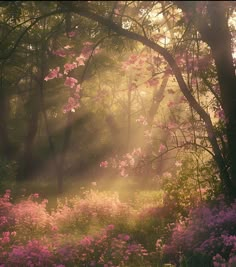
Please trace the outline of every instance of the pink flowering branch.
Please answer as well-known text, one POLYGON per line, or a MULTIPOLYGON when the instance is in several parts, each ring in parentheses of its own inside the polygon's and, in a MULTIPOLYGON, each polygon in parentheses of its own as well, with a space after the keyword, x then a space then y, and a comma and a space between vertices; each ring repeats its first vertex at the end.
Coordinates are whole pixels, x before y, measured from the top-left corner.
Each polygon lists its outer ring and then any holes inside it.
POLYGON ((212 146, 213 152, 212 154, 217 164, 219 169, 222 182, 227 184, 229 189, 232 184, 229 174, 226 167, 227 165, 225 159, 222 154, 218 143, 216 138, 216 134, 210 116, 197 101, 192 94, 187 85, 184 79, 180 69, 175 60, 169 51, 153 41, 143 36, 138 33, 130 31, 125 29, 120 25, 108 18, 95 13, 87 7, 80 6, 79 8, 75 7, 72 11, 83 17, 85 17, 98 22, 104 26, 107 27, 115 32, 120 35, 139 42, 148 47, 161 54, 169 65, 172 71, 175 76, 181 91, 186 98, 191 107, 196 111, 204 122, 208 135, 208 139, 212 146))

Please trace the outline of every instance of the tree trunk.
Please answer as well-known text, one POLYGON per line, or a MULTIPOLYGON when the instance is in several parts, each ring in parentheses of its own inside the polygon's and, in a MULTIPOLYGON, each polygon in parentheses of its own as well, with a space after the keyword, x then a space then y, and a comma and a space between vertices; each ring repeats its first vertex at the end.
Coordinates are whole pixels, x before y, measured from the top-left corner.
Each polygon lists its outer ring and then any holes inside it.
MULTIPOLYGON (((217 148, 214 152, 215 156, 215 160, 219 168, 221 180, 225 190, 225 194, 229 194, 230 199, 236 198, 236 89, 235 91, 236 85, 235 68, 233 63, 231 41, 231 36, 228 24, 227 12, 225 4, 227 5, 225 1, 209 1, 207 4, 207 16, 198 14, 198 18, 195 18, 196 26, 201 35, 202 40, 208 44, 211 49, 216 66, 217 76, 220 88, 221 100, 222 107, 224 111, 226 119, 226 129, 228 145, 228 153, 223 161, 222 158, 224 157, 215 144, 212 149, 217 148)), ((192 13, 196 7, 194 2, 180 1, 175 2, 177 6, 187 13, 192 13)), ((211 140, 212 136, 208 136, 212 145, 211 140)))
POLYGON ((226 11, 224 8, 223 2, 213 1, 215 2, 209 2, 209 10, 211 21, 211 27, 212 33, 211 38, 209 42, 215 62, 218 79, 220 87, 221 96, 222 102, 222 107, 224 111, 226 119, 226 126, 228 145, 228 158, 230 177, 232 182, 230 190, 232 194, 236 197, 236 85, 235 68, 233 64, 233 60, 231 46, 231 38, 230 31, 228 25, 228 20, 226 16, 226 11))
POLYGON ((28 127, 27 134, 24 143, 24 149, 17 177, 19 181, 21 180, 25 180, 29 179, 31 174, 32 174, 33 168, 33 149, 34 143, 38 128, 39 117, 40 109, 39 94, 39 90, 38 85, 36 85, 32 84, 30 90, 31 90, 29 100, 30 110, 29 108, 28 127))
POLYGON ((58 183, 58 192, 59 194, 63 193, 64 189, 64 185, 63 181, 64 175, 64 168, 66 156, 69 147, 72 131, 73 115, 70 111, 69 113, 68 111, 67 116, 66 126, 63 139, 63 145, 59 162, 59 167, 58 165, 59 170, 58 183))
POLYGON ((8 135, 7 127, 8 119, 9 108, 8 97, 5 90, 3 83, 3 66, 1 66, 1 71, 0 90, 0 112, 1 116, 0 125, 0 155, 2 155, 8 159, 10 159, 13 153, 13 148, 10 142, 8 135))
POLYGON ((40 58, 41 59, 38 63, 39 66, 40 64, 40 73, 38 81, 39 85, 39 93, 40 93, 39 97, 40 107, 42 114, 44 120, 46 133, 49 147, 52 158, 53 166, 55 173, 56 178, 57 176, 57 193, 60 194, 63 192, 63 174, 64 166, 63 168, 64 163, 64 159, 60 161, 59 157, 57 156, 56 151, 51 132, 50 133, 49 123, 46 110, 44 96, 44 78, 46 74, 45 72, 47 63, 46 60, 46 49, 47 45, 46 43, 42 43, 40 58))
MULTIPOLYGON (((205 20, 200 18, 197 22, 197 26, 203 40, 210 46, 215 63, 216 66, 217 76, 220 88, 221 102, 225 114, 226 122, 226 130, 228 145, 228 153, 226 156, 227 165, 223 163, 220 168, 221 178, 231 198, 236 198, 236 89, 235 91, 236 85, 235 68, 233 62, 231 42, 231 36, 228 24, 227 11, 226 13, 225 2, 221 1, 210 1, 208 4, 208 13, 210 21, 210 27, 205 20)), ((186 11, 188 7, 186 7, 181 0, 181 8, 186 11)))

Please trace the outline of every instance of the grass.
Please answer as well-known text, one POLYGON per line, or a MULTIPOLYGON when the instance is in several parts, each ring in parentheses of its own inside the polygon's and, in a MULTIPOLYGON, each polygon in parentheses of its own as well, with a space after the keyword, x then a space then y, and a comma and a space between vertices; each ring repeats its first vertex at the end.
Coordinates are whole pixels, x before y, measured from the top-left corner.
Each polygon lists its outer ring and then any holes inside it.
MULTIPOLYGON (((12 189, 12 195, 15 203, 21 199, 34 193, 37 193, 41 196, 39 197, 48 199, 48 208, 49 210, 56 207, 57 199, 71 198, 77 195, 81 195, 84 191, 92 189, 104 192, 111 193, 118 192, 119 198, 122 202, 128 202, 133 205, 134 209, 141 205, 145 206, 149 203, 152 205, 161 205, 163 196, 163 191, 156 188, 144 188, 139 185, 135 180, 135 178, 129 177, 126 178, 115 176, 114 177, 104 176, 105 177, 94 180, 90 179, 90 177, 82 177, 79 179, 69 177, 65 178, 64 183, 64 192, 59 195, 57 189, 56 180, 49 177, 40 177, 27 182, 23 182, 14 186, 11 185, 9 188, 12 189)), ((0 192, 2 194, 7 187, 0 192)))

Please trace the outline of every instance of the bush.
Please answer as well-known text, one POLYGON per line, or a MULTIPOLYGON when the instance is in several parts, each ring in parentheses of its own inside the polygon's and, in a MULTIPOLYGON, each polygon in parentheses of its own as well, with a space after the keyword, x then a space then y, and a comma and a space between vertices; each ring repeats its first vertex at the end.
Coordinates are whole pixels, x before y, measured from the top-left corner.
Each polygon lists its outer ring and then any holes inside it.
POLYGON ((47 201, 46 199, 40 202, 37 202, 38 194, 35 194, 30 196, 27 200, 23 200, 13 206, 10 213, 11 218, 13 218, 15 231, 17 231, 18 235, 27 240, 37 237, 49 232, 52 226, 52 219, 50 215, 46 209, 47 201))
POLYGON ((170 242, 163 247, 163 250, 166 258, 171 259, 176 263, 185 262, 189 266, 212 266, 214 261, 215 266, 217 266, 217 261, 220 257, 226 261, 233 261, 232 257, 236 255, 236 201, 230 205, 227 205, 225 201, 222 199, 213 204, 203 204, 197 208, 193 209, 190 213, 188 218, 177 224, 173 231, 170 242))
POLYGON ((109 224, 115 224, 116 226, 121 228, 128 224, 129 218, 131 217, 132 211, 130 207, 126 204, 121 202, 120 201, 117 193, 109 194, 104 192, 100 192, 92 190, 84 193, 84 197, 75 197, 69 200, 67 199, 63 202, 59 202, 56 211, 53 212, 52 215, 54 219, 57 223, 58 228, 62 231, 75 230, 82 232, 88 232, 92 226, 103 227, 109 224))
POLYGON ((5 194, 1 197, 0 195, 0 230, 1 232, 6 231, 9 229, 12 224, 12 220, 10 217, 10 213, 13 206, 11 202, 10 201, 10 190, 6 190, 5 194))

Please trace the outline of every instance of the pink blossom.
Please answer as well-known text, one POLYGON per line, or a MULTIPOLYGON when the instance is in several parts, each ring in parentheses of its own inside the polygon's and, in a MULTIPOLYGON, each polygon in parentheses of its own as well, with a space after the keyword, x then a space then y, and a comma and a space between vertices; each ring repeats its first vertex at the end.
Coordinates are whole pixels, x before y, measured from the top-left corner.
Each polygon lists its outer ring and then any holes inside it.
POLYGON ((68 45, 64 46, 64 49, 68 49, 67 50, 72 48, 72 46, 68 45))
POLYGON ((176 103, 172 101, 169 101, 167 105, 168 107, 172 107, 176 105, 176 103))
POLYGON ((4 244, 5 243, 9 243, 10 241, 10 232, 9 231, 7 232, 3 232, 2 234, 2 238, 0 238, 0 241, 4 244))
POLYGON ((74 87, 77 82, 78 84, 78 80, 72 77, 66 77, 66 81, 65 81, 64 85, 69 86, 71 88, 73 88, 74 87))
POLYGON ((186 103, 187 101, 186 97, 185 96, 181 96, 179 100, 179 103, 186 103))
POLYGON ((81 89, 82 89, 80 84, 79 83, 76 87, 76 90, 74 90, 78 93, 79 93, 81 89))
POLYGON ((172 74, 172 69, 168 68, 167 68, 165 72, 165 76, 168 76, 172 74))
POLYGON ((62 57, 66 57, 66 52, 64 50, 60 49, 52 52, 54 53, 52 54, 62 57))
POLYGON ((84 42, 83 45, 86 46, 91 46, 95 43, 91 42, 87 41, 88 42, 84 42))
POLYGON ((43 79, 46 81, 59 77, 59 75, 60 67, 56 67, 56 68, 50 71, 50 73, 43 79))
POLYGON ((122 64, 122 68, 121 66, 122 70, 126 71, 127 69, 128 71, 129 66, 130 65, 126 62, 123 62, 122 64))
POLYGON ((80 98, 80 97, 79 93, 74 93, 73 95, 74 99, 79 100, 80 98))
POLYGON ((51 230, 54 231, 58 231, 58 227, 54 225, 54 226, 51 227, 51 230))
POLYGON ((126 241, 130 240, 130 236, 126 234, 126 235, 123 236, 123 240, 126 241))
POLYGON ((141 115, 140 116, 137 120, 136 118, 136 122, 137 122, 145 126, 149 124, 148 123, 145 117, 141 115))
POLYGON ((115 226, 113 224, 109 224, 111 225, 108 225, 106 229, 109 230, 114 230, 115 228, 115 226))
POLYGON ((216 117, 222 120, 225 120, 225 116, 224 111, 225 110, 219 109, 215 112, 215 117, 216 117))
POLYGON ((157 239, 155 246, 156 246, 156 249, 160 249, 162 246, 162 240, 161 239, 157 239))
POLYGON ((138 58, 138 56, 136 55, 131 55, 128 60, 129 65, 130 64, 134 64, 138 58))
POLYGON ((83 238, 80 242, 81 245, 87 247, 90 245, 91 245, 91 244, 93 240, 94 239, 88 236, 87 236, 83 238))
POLYGON ((106 161, 104 161, 100 163, 100 167, 102 167, 107 168, 108 166, 108 162, 106 161))
POLYGON ((114 11, 115 14, 120 14, 120 10, 117 8, 115 8, 114 11))
POLYGON ((64 74, 68 74, 68 72, 76 68, 77 68, 77 64, 75 63, 69 64, 71 63, 66 63, 64 66, 64 74))
POLYGON ((176 161, 175 164, 176 167, 181 167, 182 165, 183 164, 179 161, 176 161))
POLYGON ((79 107, 80 107, 80 105, 78 101, 73 97, 69 97, 68 99, 68 103, 64 106, 63 111, 65 113, 70 112, 68 111, 75 112, 75 109, 79 107))
POLYGON ((172 177, 172 174, 169 172, 164 172, 163 175, 163 177, 170 178, 172 177))
POLYGON ((125 169, 123 167, 120 172, 120 175, 123 177, 127 177, 128 175, 125 169))
POLYGON ((12 233, 11 231, 11 236, 16 236, 16 232, 14 230, 12 233))
POLYGON ((166 146, 162 144, 160 144, 159 151, 159 153, 164 152, 166 150, 166 146))
POLYGON ((147 84, 150 86, 156 86, 159 82, 157 78, 153 78, 149 80, 148 79, 147 84))
POLYGON ((123 160, 124 161, 120 161, 120 162, 119 165, 120 163, 120 168, 128 166, 127 161, 123 160))
POLYGON ((135 159, 133 158, 132 157, 129 161, 129 165, 132 167, 134 167, 135 163, 135 159))
POLYGON ((143 153, 142 152, 141 148, 136 148, 138 149, 134 149, 132 153, 133 156, 139 156, 143 153))
POLYGON ((81 55, 82 56, 76 57, 77 64, 78 66, 82 66, 85 65, 85 60, 86 58, 81 55))
POLYGON ((86 42, 82 44, 85 46, 82 48, 80 57, 84 57, 82 58, 88 59, 91 55, 93 51, 93 47, 92 49, 93 43, 90 42, 86 42))
POLYGON ((169 130, 173 130, 178 128, 178 124, 174 123, 176 122, 171 122, 169 123, 168 123, 167 127, 169 130))
POLYGON ((70 38, 75 37, 76 33, 73 31, 72 31, 68 33, 68 35, 70 38))

